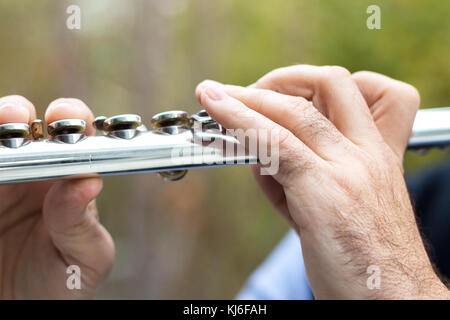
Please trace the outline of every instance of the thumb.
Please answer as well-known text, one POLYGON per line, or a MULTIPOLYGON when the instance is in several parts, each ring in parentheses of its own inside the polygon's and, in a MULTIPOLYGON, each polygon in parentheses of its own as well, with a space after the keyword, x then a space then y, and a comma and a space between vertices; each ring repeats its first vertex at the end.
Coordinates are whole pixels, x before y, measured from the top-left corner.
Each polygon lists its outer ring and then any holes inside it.
POLYGON ((102 188, 102 181, 100 177, 87 178, 68 180, 62 180, 55 183, 48 192, 44 202, 43 213, 44 222, 50 237, 54 245, 60 253, 65 263, 70 264, 77 264, 92 272, 90 279, 94 284, 99 281, 107 274, 113 263, 114 259, 114 244, 111 237, 104 227, 98 221, 97 209, 95 203, 95 198, 100 192, 102 188))

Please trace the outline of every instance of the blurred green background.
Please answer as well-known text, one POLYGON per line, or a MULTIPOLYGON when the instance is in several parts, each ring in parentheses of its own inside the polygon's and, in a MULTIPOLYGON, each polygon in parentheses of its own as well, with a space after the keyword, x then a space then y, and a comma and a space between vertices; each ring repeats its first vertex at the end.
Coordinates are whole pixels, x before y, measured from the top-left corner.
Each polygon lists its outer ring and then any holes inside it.
MULTIPOLYGON (((153 114, 170 109, 183 109, 192 113, 200 109, 193 93, 197 83, 207 78, 246 86, 274 68, 298 63, 343 65, 351 71, 372 70, 414 84, 422 94, 422 106, 444 106, 450 104, 450 2, 433 0, 360 1, 315 1, 285 0, 281 1, 205 0, 70 0, 0 0, 0 95, 21 94, 33 102, 42 118, 48 103, 59 97, 76 97, 85 101, 97 115, 109 116, 122 113, 138 113, 148 122, 153 114), (67 7, 72 4, 80 5, 82 15, 81 31, 66 29, 67 7), (381 30, 368 30, 366 26, 366 9, 371 3, 381 6, 381 30)), ((246 167, 193 170, 181 182, 167 183, 152 174, 105 178, 105 188, 98 201, 102 221, 117 243, 117 260, 111 275, 99 293, 99 298, 194 298, 208 299, 233 298, 249 274, 267 256, 289 227, 262 196, 246 167)), ((447 155, 434 150, 428 156, 406 155, 406 167, 411 172, 447 159, 447 155)))

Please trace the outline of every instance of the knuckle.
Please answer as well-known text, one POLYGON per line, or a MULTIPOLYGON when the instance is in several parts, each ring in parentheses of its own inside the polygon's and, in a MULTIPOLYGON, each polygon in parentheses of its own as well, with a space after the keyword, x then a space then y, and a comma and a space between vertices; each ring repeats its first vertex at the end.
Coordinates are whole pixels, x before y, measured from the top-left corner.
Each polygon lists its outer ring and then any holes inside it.
POLYGON ((295 137, 291 132, 282 128, 277 125, 273 125, 273 126, 269 131, 271 135, 276 137, 278 142, 278 145, 280 149, 285 149, 287 150, 292 148, 292 142, 295 137))
POLYGON ((271 93, 269 90, 261 89, 257 89, 257 91, 255 97, 255 102, 252 109, 257 112, 260 113, 260 112, 270 97, 271 93))
POLYGON ((280 82, 281 82, 285 80, 287 75, 295 71, 301 71, 302 66, 300 65, 290 65, 292 66, 287 66, 274 69, 269 72, 262 77, 256 82, 256 86, 259 88, 267 88, 273 90, 274 90, 273 87, 279 87, 280 82))
POLYGON ((279 127, 275 125, 275 126, 270 129, 270 134, 272 138, 276 136, 276 139, 271 139, 272 141, 276 141, 278 152, 279 150, 280 160, 290 162, 294 159, 297 158, 303 154, 301 150, 300 151, 302 144, 296 143, 297 139, 293 133, 283 128, 279 127))
POLYGON ((316 145, 332 140, 335 143, 339 143, 340 141, 339 135, 335 134, 335 131, 331 123, 316 109, 312 106, 307 101, 299 102, 298 107, 301 112, 301 118, 296 119, 293 126, 293 132, 299 132, 304 140, 316 145))
POLYGON ((268 89, 277 91, 277 90, 280 86, 280 81, 283 77, 284 72, 283 68, 279 68, 271 71, 256 81, 255 86, 256 88, 263 89, 268 89))
POLYGON ((279 148, 287 151, 292 152, 296 151, 294 145, 294 139, 296 139, 294 135, 290 132, 286 130, 283 130, 279 138, 279 148))
POLYGON ((252 121, 255 119, 255 115, 253 111, 252 113, 252 110, 245 107, 237 107, 235 108, 230 108, 230 112, 229 110, 231 120, 232 119, 241 119, 242 121, 247 120, 252 121))
POLYGON ((307 111, 308 109, 313 108, 314 108, 309 101, 301 97, 287 96, 287 102, 294 111, 295 113, 299 113, 300 114, 307 111))
POLYGON ((362 70, 360 71, 355 72, 350 76, 356 80, 360 80, 367 79, 373 77, 375 73, 370 71, 362 70))
POLYGON ((323 66, 325 67, 321 67, 321 68, 318 79, 317 80, 317 84, 319 87, 327 88, 335 86, 336 84, 345 79, 351 79, 351 73, 346 69, 342 67, 338 66, 323 66))
POLYGON ((340 66, 327 66, 326 69, 325 73, 327 78, 334 79, 339 79, 351 77, 351 73, 345 68, 340 66))
POLYGON ((277 68, 267 73, 264 77, 269 78, 277 78, 284 75, 286 73, 287 69, 292 67, 280 67, 282 68, 277 68))
POLYGON ((413 86, 404 82, 399 81, 395 79, 389 90, 390 99, 397 102, 398 108, 406 115, 416 112, 419 108, 421 99, 418 90, 413 86))
POLYGON ((418 109, 418 108, 420 104, 420 100, 421 100, 419 91, 413 86, 409 84, 405 83, 402 83, 402 86, 405 93, 404 93, 406 98, 407 97, 410 102, 411 107, 414 108, 418 109))

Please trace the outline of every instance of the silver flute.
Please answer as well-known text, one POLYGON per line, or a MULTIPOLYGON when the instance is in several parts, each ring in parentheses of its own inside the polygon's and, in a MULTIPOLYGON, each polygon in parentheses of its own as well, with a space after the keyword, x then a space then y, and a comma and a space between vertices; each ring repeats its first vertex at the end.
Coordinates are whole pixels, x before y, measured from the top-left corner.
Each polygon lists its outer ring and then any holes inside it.
MULTIPOLYGON (((46 180, 65 177, 96 174, 106 175, 157 172, 166 180, 175 181, 183 178, 189 169, 243 164, 254 164, 258 162, 257 157, 247 152, 228 152, 239 148, 240 144, 236 138, 229 134, 203 110, 193 115, 189 115, 183 111, 168 111, 156 115, 151 119, 152 127, 149 131, 142 123, 138 115, 128 114, 111 117, 97 117, 93 124, 101 135, 85 136, 86 123, 79 119, 67 119, 54 122, 47 126, 48 138, 44 139, 44 126, 42 120, 36 120, 30 125, 19 123, 0 124, 0 184, 46 180)), ((450 145, 450 107, 420 110, 417 114, 408 148, 419 151, 427 150, 433 147, 445 148, 450 145)))

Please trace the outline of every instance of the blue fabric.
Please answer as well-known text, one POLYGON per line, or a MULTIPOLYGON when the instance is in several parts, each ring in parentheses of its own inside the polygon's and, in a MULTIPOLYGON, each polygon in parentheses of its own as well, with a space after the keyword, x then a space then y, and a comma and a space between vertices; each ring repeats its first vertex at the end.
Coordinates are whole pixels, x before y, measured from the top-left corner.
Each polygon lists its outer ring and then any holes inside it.
POLYGON ((300 239, 295 231, 290 231, 266 260, 250 277, 242 290, 237 297, 237 299, 248 300, 271 300, 275 299, 284 300, 308 300, 313 299, 313 295, 309 286, 305 271, 301 250, 300 239))

